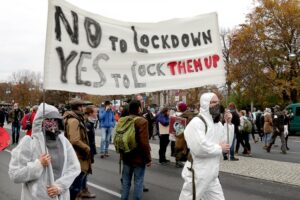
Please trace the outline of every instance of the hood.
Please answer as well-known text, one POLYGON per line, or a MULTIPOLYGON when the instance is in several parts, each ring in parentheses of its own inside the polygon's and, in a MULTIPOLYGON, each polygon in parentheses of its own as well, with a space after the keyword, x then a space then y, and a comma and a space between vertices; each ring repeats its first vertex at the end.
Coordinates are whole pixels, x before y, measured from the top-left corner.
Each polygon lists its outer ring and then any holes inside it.
POLYGON ((209 111, 209 108, 210 102, 212 98, 215 94, 210 92, 206 93, 202 94, 202 95, 200 99, 200 114, 208 119, 212 121, 212 117, 209 111))
POLYGON ((43 112, 44 107, 44 103, 41 103, 39 106, 34 119, 32 127, 32 137, 38 140, 41 146, 41 149, 44 153, 45 146, 45 142, 43 133, 42 129, 42 125, 43 119, 49 118, 47 119, 56 118, 60 119, 62 118, 57 108, 51 105, 45 103, 45 112, 44 114, 43 112), (44 115, 43 117, 43 113, 44 115))

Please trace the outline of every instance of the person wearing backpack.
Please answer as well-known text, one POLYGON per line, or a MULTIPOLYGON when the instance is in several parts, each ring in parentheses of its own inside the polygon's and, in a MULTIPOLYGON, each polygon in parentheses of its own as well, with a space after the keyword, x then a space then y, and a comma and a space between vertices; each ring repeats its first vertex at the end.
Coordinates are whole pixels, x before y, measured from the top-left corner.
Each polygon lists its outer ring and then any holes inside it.
POLYGON ((286 144, 284 133, 284 125, 285 117, 284 112, 281 111, 279 105, 275 105, 277 106, 273 107, 274 111, 273 118, 273 134, 270 142, 266 150, 268 152, 270 152, 272 146, 275 142, 276 137, 279 136, 281 140, 281 150, 283 154, 285 154, 287 153, 286 144))
MULTIPOLYGON (((146 166, 149 167, 151 166, 151 156, 150 152, 151 150, 149 142, 148 121, 144 118, 140 116, 142 112, 141 103, 136 100, 132 100, 129 104, 129 116, 134 120, 135 140, 136 144, 136 148, 130 150, 126 153, 121 151, 120 154, 121 160, 123 161, 122 178, 122 187, 121 200, 128 200, 131 184, 132 177, 134 174, 134 188, 133 199, 142 199, 143 188, 144 178, 146 166)), ((115 138, 116 138, 118 134, 117 132, 115 138)), ((121 118, 119 123, 121 124, 121 118)), ((126 124, 124 122, 124 127, 126 124)), ((119 129, 119 127, 116 128, 119 129)))
POLYGON ((252 156, 251 151, 251 147, 249 141, 249 135, 252 131, 252 124, 250 120, 246 117, 246 112, 247 111, 244 110, 240 111, 240 124, 239 129, 241 133, 242 137, 244 141, 245 146, 244 149, 243 154, 248 156, 252 156))
POLYGON ((223 152, 228 152, 234 136, 234 126, 231 124, 232 114, 227 110, 224 115, 225 122, 224 126, 220 121, 220 102, 218 97, 213 93, 204 93, 200 99, 200 111, 199 116, 193 118, 184 130, 184 135, 187 145, 190 150, 190 159, 186 162, 182 172, 182 176, 184 181, 179 200, 198 200, 202 199, 209 200, 225 200, 221 185, 218 178, 219 172, 220 158, 223 152))
POLYGON ((32 127, 33 121, 35 117, 38 107, 37 105, 36 105, 32 107, 32 112, 30 112, 25 115, 24 116, 21 122, 22 128, 24 130, 28 130, 26 131, 26 135, 27 135, 31 136, 32 134, 32 127))

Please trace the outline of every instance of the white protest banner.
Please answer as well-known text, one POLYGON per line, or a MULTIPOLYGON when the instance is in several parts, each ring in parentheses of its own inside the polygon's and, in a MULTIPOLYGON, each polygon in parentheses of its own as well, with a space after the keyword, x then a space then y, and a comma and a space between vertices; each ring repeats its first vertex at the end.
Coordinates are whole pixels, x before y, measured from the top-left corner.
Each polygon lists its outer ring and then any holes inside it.
POLYGON ((91 94, 102 95, 130 94, 173 89, 185 89, 214 84, 225 84, 225 72, 221 49, 217 18, 217 14, 213 13, 184 19, 176 19, 155 23, 135 23, 118 21, 90 13, 80 9, 62 0, 49 0, 47 36, 44 71, 44 89, 62 90, 74 92, 82 92, 91 94))

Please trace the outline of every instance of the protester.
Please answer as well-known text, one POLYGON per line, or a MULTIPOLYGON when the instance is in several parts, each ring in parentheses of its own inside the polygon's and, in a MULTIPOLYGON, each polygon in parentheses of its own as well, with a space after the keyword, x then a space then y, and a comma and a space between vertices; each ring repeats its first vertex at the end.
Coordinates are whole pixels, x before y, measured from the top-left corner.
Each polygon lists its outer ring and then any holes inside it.
MULTIPOLYGON (((232 115, 232 122, 234 126, 234 138, 232 142, 231 147, 229 154, 231 162, 232 161, 238 161, 239 159, 235 157, 234 153, 235 154, 238 154, 239 146, 241 142, 242 142, 243 147, 244 145, 242 141, 242 138, 239 132, 240 120, 239 115, 237 112, 237 110, 235 105, 232 101, 230 104, 229 102, 228 108, 232 115), (237 142, 236 145, 236 150, 234 150, 234 148, 235 138, 237 142)), ((224 153, 223 155, 223 159, 226 160, 228 160, 227 154, 224 153)))
POLYGON ((159 163, 162 164, 166 164, 170 162, 170 160, 167 160, 166 157, 166 150, 169 143, 170 142, 169 137, 169 110, 166 106, 165 108, 163 108, 161 112, 158 114, 157 119, 158 124, 159 128, 160 139, 159 148, 159 163))
POLYGON ((244 149, 243 154, 248 156, 252 156, 251 151, 251 147, 249 141, 249 135, 251 131, 252 133, 252 126, 250 132, 249 131, 246 127, 247 123, 247 120, 250 124, 251 123, 249 119, 246 116, 246 112, 245 110, 241 110, 240 113, 240 124, 239 129, 241 136, 242 134, 243 141, 245 145, 244 149))
POLYGON ((1 107, 0 112, 0 127, 3 127, 4 126, 5 118, 5 111, 3 107, 1 107))
POLYGON ((112 105, 110 101, 105 101, 104 105, 105 107, 105 109, 101 110, 99 114, 100 123, 101 131, 101 138, 100 153, 100 157, 102 158, 109 157, 108 150, 109 144, 111 143, 112 133, 113 129, 115 125, 115 120, 114 113, 112 110, 112 105))
POLYGON ((218 97, 213 93, 204 93, 200 99, 200 114, 202 118, 198 117, 194 117, 185 129, 184 134, 188 147, 189 147, 192 160, 186 162, 182 172, 182 176, 185 181, 180 195, 179 200, 188 200, 193 199, 193 192, 196 196, 195 199, 215 200, 216 199, 221 200, 225 198, 218 178, 220 161, 220 157, 222 152, 228 152, 232 143, 234 132, 234 126, 231 124, 232 114, 227 111, 224 116, 225 122, 224 127, 220 121, 220 103, 218 97), (195 184, 195 191, 193 191, 193 184, 195 184))
POLYGON ((273 122, 271 113, 271 109, 270 108, 266 108, 264 112, 264 124, 263 128, 264 132, 264 140, 265 146, 262 148, 267 149, 268 145, 270 144, 273 130, 273 122))
MULTIPOLYGON (((95 131, 97 119, 97 109, 94 105, 90 105, 85 108, 86 121, 85 126, 86 124, 88 139, 90 148, 91 162, 92 163, 94 163, 94 155, 96 155, 97 154, 95 140, 95 131)), ((93 193, 91 193, 87 186, 87 183, 88 175, 87 175, 83 182, 83 188, 79 196, 83 198, 94 198, 97 196, 93 193)))
POLYGON ((25 115, 24 116, 21 122, 22 126, 22 129, 25 130, 26 130, 26 135, 27 135, 31 136, 32 132, 32 127, 33 121, 35 117, 38 107, 37 105, 36 105, 32 107, 32 112, 30 112, 25 115))
MULTIPOLYGON (((144 177, 145 171, 145 167, 151 167, 151 158, 149 140, 148 127, 148 123, 146 119, 140 117, 135 120, 136 140, 137 144, 137 148, 128 153, 121 154, 121 159, 123 160, 122 181, 122 187, 121 200, 127 200, 129 197, 129 193, 131 185, 131 179, 134 174, 134 190, 133 199, 139 200, 142 199, 143 187, 144 177)), ((142 110, 140 102, 136 100, 134 100, 129 103, 129 113, 133 118, 141 115, 142 110)))
POLYGON ((72 111, 67 111, 64 113, 65 127, 66 132, 65 134, 68 139, 73 146, 79 160, 81 168, 81 172, 76 178, 70 188, 70 192, 71 200, 81 200, 80 192, 85 188, 83 183, 87 175, 92 173, 91 162, 91 152, 88 140, 88 137, 86 129, 85 124, 83 109, 84 102, 79 99, 72 99, 69 103, 72 111))
POLYGON ((23 113, 20 108, 19 109, 18 103, 15 103, 13 107, 13 110, 9 113, 8 122, 9 124, 11 121, 12 125, 12 144, 18 144, 20 133, 20 131, 21 121, 23 117, 23 113))
POLYGON ((275 142, 276 137, 279 136, 281 140, 281 150, 283 154, 285 154, 287 153, 286 144, 284 133, 284 129, 285 113, 280 110, 280 106, 278 105, 277 104, 274 108, 274 114, 272 120, 273 118, 273 134, 270 142, 266 150, 268 151, 266 152, 270 152, 272 146, 275 142))
POLYGON ((68 200, 70 199, 69 188, 75 178, 80 172, 80 165, 74 150, 69 142, 61 131, 63 130, 63 125, 62 118, 57 109, 53 106, 45 104, 45 114, 43 117, 43 104, 40 105, 33 123, 32 134, 32 138, 28 135, 24 136, 17 147, 12 150, 11 156, 11 160, 9 164, 9 173, 10 179, 17 183, 22 183, 22 190, 20 199, 24 200, 43 199, 51 199, 68 200), (45 126, 45 136, 43 133, 42 126, 45 126))

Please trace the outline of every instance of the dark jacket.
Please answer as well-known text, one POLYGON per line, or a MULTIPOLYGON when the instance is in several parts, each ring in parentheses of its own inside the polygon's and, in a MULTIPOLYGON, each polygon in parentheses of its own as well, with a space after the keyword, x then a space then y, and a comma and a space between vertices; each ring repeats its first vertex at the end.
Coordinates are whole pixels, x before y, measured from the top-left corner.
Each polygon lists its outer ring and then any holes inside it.
POLYGON ((85 172, 86 173, 91 173, 91 158, 90 149, 87 132, 86 129, 84 122, 83 114, 76 113, 73 111, 67 111, 64 113, 65 127, 65 135, 72 145, 76 153, 81 166, 81 171, 85 172))
POLYGON ((161 123, 163 126, 168 126, 169 124, 169 116, 165 115, 161 113, 159 113, 157 118, 157 122, 161 123))
POLYGON ((96 155, 97 154, 95 140, 95 123, 91 122, 92 121, 87 120, 86 125, 88 138, 89 142, 91 157, 91 162, 94 163, 94 155, 96 155))
POLYGON ((125 164, 129 165, 134 166, 144 166, 148 163, 151 162, 151 155, 150 153, 151 149, 149 143, 148 122, 145 118, 141 117, 140 116, 137 120, 136 118, 135 124, 136 136, 137 148, 130 152, 130 153, 123 154, 122 153, 121 158, 125 164))
POLYGON ((9 113, 8 118, 9 123, 12 122, 16 123, 20 123, 23 117, 23 112, 19 109, 16 110, 14 109, 9 113))
POLYGON ((240 125, 240 119, 239 115, 235 109, 232 113, 231 111, 232 117, 232 123, 234 126, 234 133, 237 134, 239 133, 239 128, 238 128, 240 125))
POLYGON ((0 127, 3 127, 4 126, 5 118, 5 114, 4 110, 1 109, 0 112, 0 127))

